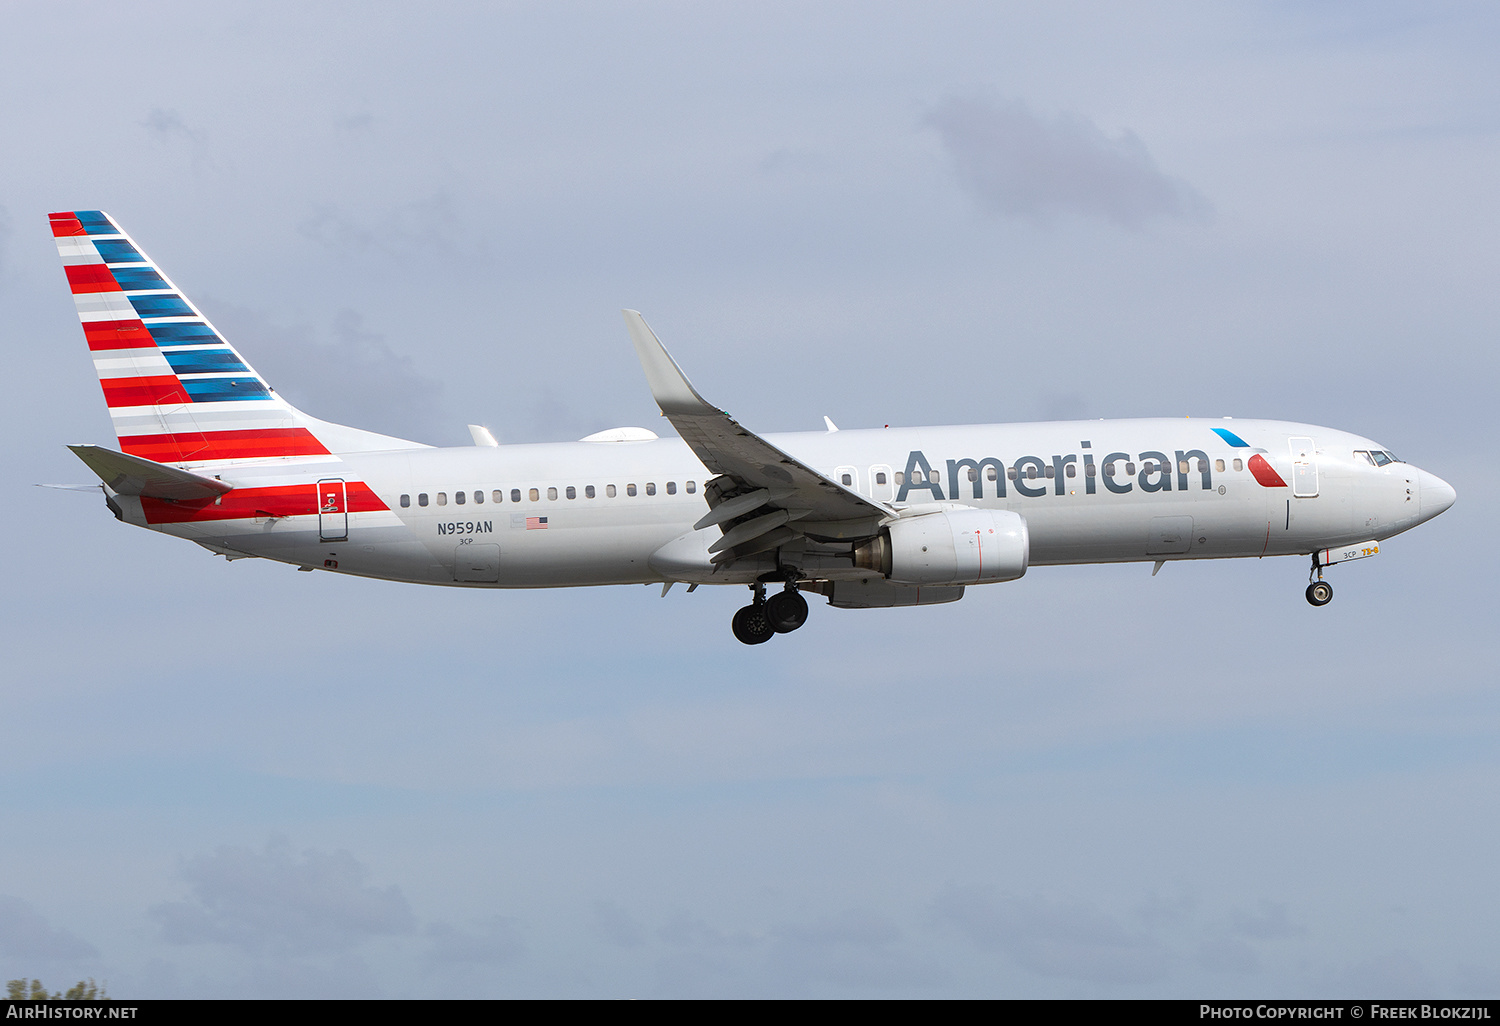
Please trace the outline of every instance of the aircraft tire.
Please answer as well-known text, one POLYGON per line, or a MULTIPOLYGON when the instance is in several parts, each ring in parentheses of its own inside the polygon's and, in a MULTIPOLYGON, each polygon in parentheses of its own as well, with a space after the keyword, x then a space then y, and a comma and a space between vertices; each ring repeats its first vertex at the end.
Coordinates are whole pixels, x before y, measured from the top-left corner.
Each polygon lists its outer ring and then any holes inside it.
POLYGON ((765 604, 766 615, 774 631, 778 633, 788 633, 801 627, 808 620, 809 608, 806 600, 797 590, 787 590, 771 596, 765 604))
POLYGON ((734 615, 732 621, 732 630, 736 639, 747 645, 756 645, 768 641, 776 632, 766 614, 764 606, 752 604, 741 608, 734 615))
POLYGON ((1318 581, 1309 585, 1306 591, 1307 602, 1316 607, 1320 607, 1328 604, 1332 600, 1333 592, 1331 585, 1326 582, 1318 581))

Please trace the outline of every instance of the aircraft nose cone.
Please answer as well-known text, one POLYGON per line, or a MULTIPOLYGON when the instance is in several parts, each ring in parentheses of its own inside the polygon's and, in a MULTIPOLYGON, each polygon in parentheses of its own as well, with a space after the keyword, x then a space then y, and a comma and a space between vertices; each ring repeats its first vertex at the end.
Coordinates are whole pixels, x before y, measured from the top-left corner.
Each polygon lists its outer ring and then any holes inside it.
POLYGON ((1445 511, 1456 501, 1456 490, 1444 480, 1426 471, 1421 471, 1420 508, 1423 519, 1430 519, 1445 511))

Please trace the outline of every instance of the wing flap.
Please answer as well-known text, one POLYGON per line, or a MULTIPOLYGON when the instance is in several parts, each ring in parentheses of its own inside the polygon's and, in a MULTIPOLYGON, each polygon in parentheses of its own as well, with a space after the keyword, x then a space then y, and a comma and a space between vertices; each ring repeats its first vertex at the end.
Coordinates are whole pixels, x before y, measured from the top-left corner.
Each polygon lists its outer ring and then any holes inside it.
POLYGON ((117 494, 173 500, 191 500, 215 498, 232 490, 233 486, 215 478, 208 478, 169 466, 102 447, 90 445, 69 445, 70 449, 117 494))

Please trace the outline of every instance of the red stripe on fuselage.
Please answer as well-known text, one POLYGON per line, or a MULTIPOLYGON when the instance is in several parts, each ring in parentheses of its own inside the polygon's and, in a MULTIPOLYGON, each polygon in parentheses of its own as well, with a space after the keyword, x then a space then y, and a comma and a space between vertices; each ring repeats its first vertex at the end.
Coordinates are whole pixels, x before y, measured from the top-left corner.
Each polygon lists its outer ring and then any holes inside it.
POLYGON ((1257 454, 1251 456, 1248 462, 1248 467, 1259 484, 1265 487, 1287 487, 1286 483, 1270 464, 1262 455, 1257 454))
POLYGON ((122 407, 187 403, 191 401, 176 376, 150 376, 144 377, 100 379, 108 407, 113 408, 122 407))
MULTIPOLYGON (((148 524, 186 523, 271 517, 311 516, 319 512, 317 482, 298 485, 236 489, 215 500, 172 501, 142 497, 141 502, 148 524)), ((346 484, 347 512, 354 513, 383 511, 389 509, 364 482, 351 481, 346 484)))
POLYGON ((49 213, 49 220, 55 237, 81 236, 87 234, 78 220, 71 212, 49 213))
POLYGON ((128 320, 84 322, 83 325, 88 345, 91 351, 156 347, 155 341, 140 319, 128 320))
POLYGON ((212 431, 199 434, 165 434, 126 436, 119 439, 124 453, 159 462, 177 462, 183 458, 179 454, 184 448, 190 450, 193 461, 267 458, 289 456, 326 455, 330 452, 305 428, 212 431))
POLYGON ((120 287, 107 266, 102 263, 95 264, 76 264, 66 265, 64 269, 73 294, 82 294, 109 291, 121 291, 120 287))

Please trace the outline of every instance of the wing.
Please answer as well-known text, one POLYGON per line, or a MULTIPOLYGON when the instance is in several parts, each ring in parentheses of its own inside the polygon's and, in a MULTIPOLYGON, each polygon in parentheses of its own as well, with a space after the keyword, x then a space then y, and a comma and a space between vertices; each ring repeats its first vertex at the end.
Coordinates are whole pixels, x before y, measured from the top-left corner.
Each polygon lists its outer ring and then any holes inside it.
POLYGON ((872 535, 881 521, 898 515, 890 507, 865 497, 813 469, 746 428, 701 397, 637 311, 624 310, 624 318, 656 402, 682 438, 709 470, 718 475, 705 491, 711 510, 693 526, 698 529, 718 524, 725 534, 709 548, 717 565, 771 550, 799 538, 846 539, 872 535))

